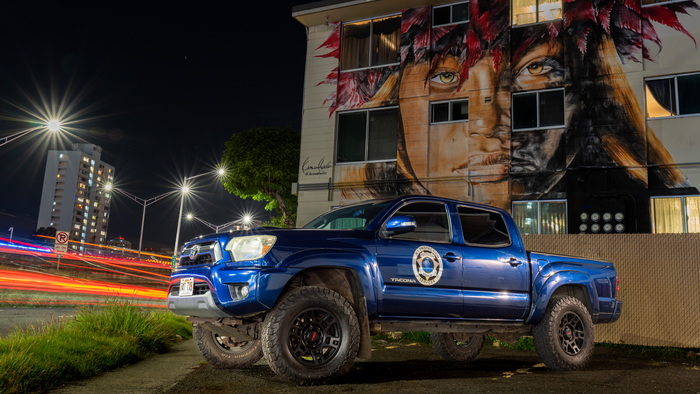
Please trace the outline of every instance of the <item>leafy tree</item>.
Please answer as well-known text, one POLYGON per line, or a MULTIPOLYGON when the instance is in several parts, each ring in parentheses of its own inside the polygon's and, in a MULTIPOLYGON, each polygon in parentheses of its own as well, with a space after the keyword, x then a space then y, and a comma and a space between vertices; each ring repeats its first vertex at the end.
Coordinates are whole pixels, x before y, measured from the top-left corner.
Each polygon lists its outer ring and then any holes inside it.
POLYGON ((300 134, 290 128, 267 127, 265 128, 255 128, 233 134, 225 144, 222 163, 226 166, 227 172, 222 181, 225 188, 231 193, 242 198, 251 198, 257 201, 267 201, 266 210, 271 211, 278 210, 281 216, 272 218, 272 222, 288 227, 294 227, 296 219, 297 197, 291 193, 291 184, 297 180, 298 176, 300 149, 300 134))

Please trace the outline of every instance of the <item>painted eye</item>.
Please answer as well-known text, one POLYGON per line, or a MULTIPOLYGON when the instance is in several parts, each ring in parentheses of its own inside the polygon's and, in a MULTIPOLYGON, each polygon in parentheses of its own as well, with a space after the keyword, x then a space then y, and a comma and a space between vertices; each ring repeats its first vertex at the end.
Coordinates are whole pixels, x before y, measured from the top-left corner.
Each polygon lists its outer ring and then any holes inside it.
POLYGON ((536 62, 527 66, 525 70, 525 74, 532 75, 540 75, 545 74, 551 71, 552 67, 548 65, 546 65, 540 62, 536 62))
POLYGON ((432 77, 430 81, 442 84, 452 84, 458 82, 459 78, 459 77, 456 72, 442 71, 444 72, 439 72, 432 77))

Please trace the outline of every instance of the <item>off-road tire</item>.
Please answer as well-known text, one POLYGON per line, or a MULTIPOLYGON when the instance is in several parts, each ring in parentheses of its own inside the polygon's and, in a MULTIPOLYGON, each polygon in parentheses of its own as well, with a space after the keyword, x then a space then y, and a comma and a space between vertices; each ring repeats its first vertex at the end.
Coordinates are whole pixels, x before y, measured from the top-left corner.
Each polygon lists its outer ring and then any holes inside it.
POLYGON ((579 299, 569 296, 564 296, 551 299, 542 321, 533 327, 533 334, 536 350, 542 360, 551 370, 577 370, 583 368, 590 359, 594 346, 594 330, 592 321, 589 311, 579 299))
POLYGON ((437 353, 447 360, 456 361, 461 361, 465 362, 474 360, 480 354, 483 347, 484 340, 482 335, 458 333, 431 333, 431 338, 433 346, 437 353))
POLYGON ((359 351, 360 331, 356 313, 348 301, 339 294, 327 288, 312 286, 294 289, 285 295, 275 308, 267 314, 262 330, 261 338, 264 356, 269 366, 275 373, 296 384, 301 385, 323 384, 344 374, 350 369, 359 351))
POLYGON ((216 368, 229 369, 240 369, 248 367, 254 364, 263 357, 262 347, 260 340, 255 340, 244 342, 236 342, 230 337, 221 336, 199 325, 193 325, 193 335, 198 348, 205 360, 216 368))

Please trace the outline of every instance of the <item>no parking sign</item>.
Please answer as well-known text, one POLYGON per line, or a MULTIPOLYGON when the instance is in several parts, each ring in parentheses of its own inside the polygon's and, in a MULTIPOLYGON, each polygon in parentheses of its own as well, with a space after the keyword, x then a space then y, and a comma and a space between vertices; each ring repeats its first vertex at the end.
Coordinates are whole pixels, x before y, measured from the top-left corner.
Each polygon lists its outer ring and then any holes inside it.
POLYGON ((68 248, 68 240, 69 236, 67 231, 57 231, 56 233, 55 240, 54 249, 56 253, 66 253, 68 248))

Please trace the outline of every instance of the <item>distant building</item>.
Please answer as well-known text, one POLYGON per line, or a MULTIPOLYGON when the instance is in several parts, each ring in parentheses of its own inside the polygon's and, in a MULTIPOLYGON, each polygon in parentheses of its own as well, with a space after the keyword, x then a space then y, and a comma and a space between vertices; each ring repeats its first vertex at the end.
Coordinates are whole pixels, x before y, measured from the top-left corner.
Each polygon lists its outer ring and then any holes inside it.
POLYGON ((50 150, 48 154, 37 227, 53 227, 60 231, 68 231, 70 241, 104 244, 106 240, 109 217, 110 193, 103 190, 104 184, 113 182, 114 174, 114 167, 101 161, 101 147, 91 144, 74 144, 73 150, 67 151, 50 150))
POLYGON ((127 249, 131 249, 131 242, 127 241, 123 237, 119 236, 119 237, 111 239, 112 240, 107 241, 107 245, 110 246, 114 246, 120 248, 127 249))

